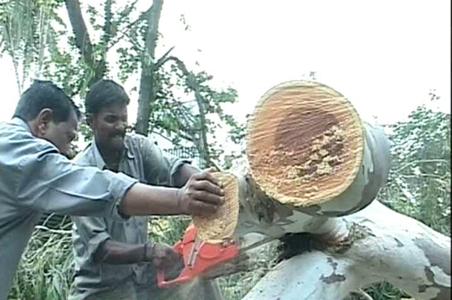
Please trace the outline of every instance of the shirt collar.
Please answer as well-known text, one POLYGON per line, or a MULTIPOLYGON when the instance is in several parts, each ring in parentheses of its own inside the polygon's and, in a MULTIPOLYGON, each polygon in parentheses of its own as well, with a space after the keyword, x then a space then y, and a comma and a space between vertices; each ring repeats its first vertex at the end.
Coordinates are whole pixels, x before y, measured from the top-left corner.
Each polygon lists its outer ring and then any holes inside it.
POLYGON ((92 145, 92 149, 94 156, 95 163, 98 168, 102 170, 106 167, 105 161, 103 159, 97 147, 95 140, 93 140, 92 145))
MULTIPOLYGON (((93 140, 92 144, 92 148, 96 165, 98 168, 102 170, 106 168, 106 164, 100 152, 97 147, 95 140, 93 140)), ((125 146, 123 157, 121 158, 121 162, 123 158, 126 157, 129 159, 134 159, 135 156, 133 154, 130 150, 129 147, 126 142, 126 137, 124 140, 124 148, 125 146)))
POLYGON ((15 117, 9 122, 12 124, 14 124, 19 126, 25 129, 29 132, 31 133, 31 130, 26 122, 20 118, 16 117, 15 117))

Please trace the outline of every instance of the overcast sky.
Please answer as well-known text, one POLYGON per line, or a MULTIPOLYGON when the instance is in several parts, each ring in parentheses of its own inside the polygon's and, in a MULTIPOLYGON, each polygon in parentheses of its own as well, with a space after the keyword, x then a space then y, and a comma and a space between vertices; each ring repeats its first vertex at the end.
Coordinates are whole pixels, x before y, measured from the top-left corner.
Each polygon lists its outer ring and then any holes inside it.
MULTIPOLYGON (((172 46, 176 46, 174 53, 193 67, 196 60, 200 63, 200 68, 213 75, 217 86, 232 86, 238 90, 239 102, 229 109, 240 119, 252 111, 260 96, 273 86, 284 81, 298 79, 312 71, 316 72, 317 80, 332 87, 350 99, 365 120, 371 120, 375 115, 381 123, 393 122, 404 119, 410 111, 428 99, 429 90, 435 89, 442 98, 436 105, 443 111, 450 111, 450 82, 451 24, 449 0, 384 0, 372 1, 282 0, 278 1, 250 0, 192 0, 188 1, 166 1, 163 6, 160 29, 164 37, 157 52, 159 56, 172 46), (184 15, 191 31, 184 31, 180 19, 180 14, 184 15)), ((0 59, 2 102, 0 121, 8 120, 13 112, 18 96, 13 70, 9 57, 5 56, 0 59)), ((132 94, 131 117, 135 120, 137 96, 132 94)), ((143 1, 139 2, 144 8, 150 1, 143 1)), ((135 82, 131 81, 126 85, 129 89, 135 82)))

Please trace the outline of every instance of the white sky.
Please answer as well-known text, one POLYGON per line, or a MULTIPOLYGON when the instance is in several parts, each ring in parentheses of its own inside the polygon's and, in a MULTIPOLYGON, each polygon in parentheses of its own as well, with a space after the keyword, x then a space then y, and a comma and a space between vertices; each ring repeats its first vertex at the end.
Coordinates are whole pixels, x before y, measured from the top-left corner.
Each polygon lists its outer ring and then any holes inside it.
MULTIPOLYGON (((380 0, 376 1, 320 0, 282 0, 278 1, 256 0, 208 0, 168 1, 164 3, 161 19, 160 30, 164 36, 156 55, 161 55, 172 46, 176 46, 174 53, 192 67, 197 60, 203 69, 214 76, 216 85, 225 87, 229 85, 238 90, 239 102, 228 109, 241 120, 250 113, 261 95, 273 86, 284 81, 298 79, 314 70, 317 74, 317 80, 332 87, 350 99, 365 120, 372 120, 372 116, 376 116, 381 124, 403 120, 416 106, 427 101, 429 89, 436 89, 441 98, 437 105, 443 111, 450 112, 451 46, 450 0, 380 0), (182 12, 192 30, 185 32, 179 19, 182 12)), ((0 84, 2 92, 2 107, 0 111, 0 121, 9 120, 19 99, 10 57, 4 56, 0 61, 0 84)), ((132 95, 131 115, 135 120, 137 95, 132 95)), ((151 2, 142 0, 140 4, 145 7, 151 2)))

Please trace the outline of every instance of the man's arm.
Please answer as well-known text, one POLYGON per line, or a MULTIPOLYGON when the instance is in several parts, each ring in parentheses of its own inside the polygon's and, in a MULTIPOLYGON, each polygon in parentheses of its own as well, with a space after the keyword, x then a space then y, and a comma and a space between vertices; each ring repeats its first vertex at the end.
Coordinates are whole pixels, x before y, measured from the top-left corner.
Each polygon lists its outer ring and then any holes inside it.
POLYGON ((124 175, 106 171, 101 171, 94 167, 83 167, 75 165, 53 149, 35 153, 22 162, 20 178, 17 188, 17 205, 44 211, 56 212, 71 215, 86 215, 109 216, 117 214, 119 201, 119 212, 126 215, 181 214, 207 214, 215 211, 222 202, 223 191, 211 174, 205 174, 197 179, 190 181, 180 189, 151 186, 137 183, 137 180, 124 175), (198 181, 204 182, 201 186, 198 181))
POLYGON ((98 249, 94 254, 93 258, 95 262, 100 263, 119 265, 146 262, 150 262, 158 269, 166 269, 172 266, 181 258, 179 254, 173 251, 171 247, 165 244, 157 243, 135 244, 129 244, 108 239, 100 245, 98 249))
POLYGON ((121 265, 124 264, 130 264, 142 262, 146 261, 146 254, 148 250, 152 250, 148 245, 144 244, 131 244, 120 242, 110 239, 108 239, 101 244, 98 249, 93 256, 94 261, 98 263, 115 264, 121 265))
POLYGON ((131 187, 129 191, 125 194, 120 206, 120 212, 127 215, 164 215, 178 214, 207 215, 215 212, 224 201, 224 193, 217 179, 210 172, 202 172, 192 176, 182 188, 174 188, 150 186, 138 183, 131 187))

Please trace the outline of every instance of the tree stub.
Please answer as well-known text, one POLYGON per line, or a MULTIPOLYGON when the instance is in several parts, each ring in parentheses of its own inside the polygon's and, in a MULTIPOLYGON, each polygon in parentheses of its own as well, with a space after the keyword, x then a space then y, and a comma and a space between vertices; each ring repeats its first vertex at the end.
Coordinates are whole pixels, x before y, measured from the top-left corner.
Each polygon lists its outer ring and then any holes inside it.
POLYGON ((356 111, 346 98, 333 89, 319 83, 306 81, 291 81, 279 85, 268 91, 261 99, 250 122, 247 140, 247 152, 252 176, 263 191, 268 195, 281 203, 304 207, 325 202, 340 194, 351 185, 362 163, 363 158, 364 134, 362 123, 356 111))

